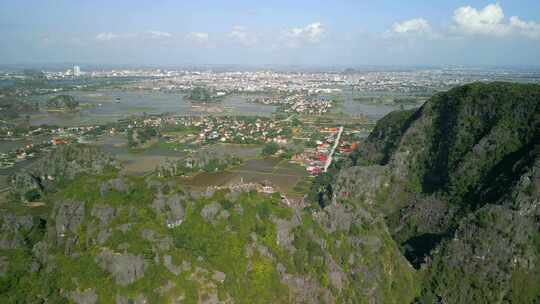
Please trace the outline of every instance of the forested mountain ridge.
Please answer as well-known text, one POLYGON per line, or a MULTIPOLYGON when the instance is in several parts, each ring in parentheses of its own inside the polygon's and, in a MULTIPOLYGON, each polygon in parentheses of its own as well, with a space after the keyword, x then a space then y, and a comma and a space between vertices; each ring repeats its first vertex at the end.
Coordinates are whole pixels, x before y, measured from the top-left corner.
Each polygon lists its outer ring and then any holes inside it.
MULTIPOLYGON (((470 84, 437 94, 418 110, 391 113, 380 121, 367 140, 357 163, 380 166, 381 173, 377 178, 385 180, 388 189, 380 191, 374 204, 385 214, 390 231, 410 261, 427 274, 422 300, 429 303, 440 301, 447 303, 494 303, 509 302, 528 303, 539 300, 540 272, 540 236, 539 232, 540 194, 540 86, 497 82, 470 84)), ((355 185, 354 174, 371 167, 353 167, 342 171, 335 186, 336 197, 350 199, 347 185, 355 185)))

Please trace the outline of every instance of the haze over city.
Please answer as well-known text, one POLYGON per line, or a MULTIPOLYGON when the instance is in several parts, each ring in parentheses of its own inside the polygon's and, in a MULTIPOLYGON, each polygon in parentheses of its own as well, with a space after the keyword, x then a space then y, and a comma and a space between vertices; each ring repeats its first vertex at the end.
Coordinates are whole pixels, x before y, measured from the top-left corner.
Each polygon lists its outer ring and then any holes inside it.
POLYGON ((455 0, 433 3, 429 1, 273 1, 269 2, 236 1, 1 1, 0 6, 0 35, 2 39, 0 51, 0 64, 51 63, 125 64, 183 65, 187 64, 298 65, 465 65, 529 66, 540 64, 540 2, 534 0, 510 1, 455 0))

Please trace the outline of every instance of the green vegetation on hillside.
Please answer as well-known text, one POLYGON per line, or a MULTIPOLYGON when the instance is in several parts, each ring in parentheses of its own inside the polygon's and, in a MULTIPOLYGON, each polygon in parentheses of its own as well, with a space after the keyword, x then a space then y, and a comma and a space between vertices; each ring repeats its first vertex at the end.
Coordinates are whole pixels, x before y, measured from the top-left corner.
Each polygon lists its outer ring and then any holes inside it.
POLYGON ((216 96, 215 92, 205 87, 196 87, 192 89, 191 89, 188 95, 187 96, 188 99, 195 102, 204 102, 202 103, 210 102, 214 101, 218 99, 218 96, 216 96))
POLYGON ((228 168, 240 165, 242 162, 241 158, 229 154, 223 155, 218 155, 217 153, 198 151, 200 152, 196 154, 181 160, 168 160, 163 162, 156 170, 158 176, 162 177, 185 176, 192 174, 190 173, 205 172, 215 172, 222 171, 228 168))
POLYGON ((135 148, 142 147, 146 144, 150 142, 155 141, 159 135, 158 130, 154 128, 150 127, 143 127, 141 128, 131 128, 127 129, 127 133, 128 145, 131 148, 135 148))
MULTIPOLYGON (((381 119, 364 144, 357 163, 374 167, 383 165, 386 171, 378 177, 390 186, 388 192, 376 197, 377 204, 384 215, 395 240, 399 243, 404 254, 415 267, 424 269, 426 276, 422 294, 418 301, 422 303, 501 303, 507 301, 514 303, 532 303, 540 300, 538 265, 540 260, 533 240, 540 224, 534 214, 538 212, 536 201, 540 196, 539 181, 540 141, 540 85, 497 83, 473 83, 436 95, 417 111, 394 112, 381 119)), ((341 185, 333 185, 348 196, 358 185, 349 183, 348 170, 340 174, 341 185)))
POLYGON ((360 202, 330 207, 317 213, 287 206, 278 194, 264 195, 251 191, 222 190, 203 194, 188 192, 173 180, 153 177, 128 177, 119 175, 115 168, 96 174, 76 175, 43 192, 47 213, 34 218, 7 214, 0 218, 0 266, 2 284, 0 295, 9 303, 51 301, 57 303, 77 301, 82 298, 94 303, 110 303, 119 299, 144 300, 154 303, 166 303, 180 299, 187 303, 199 303, 203 301, 244 303, 349 302, 369 303, 371 298, 386 303, 400 303, 404 300, 410 301, 419 294, 418 276, 402 256, 379 218, 374 216, 370 207, 360 202))
POLYGON ((273 142, 267 142, 263 147, 261 153, 264 156, 271 156, 275 154, 276 154, 279 149, 279 145, 277 143, 273 142))
POLYGON ((72 111, 76 109, 79 105, 79 103, 73 96, 69 95, 58 95, 56 96, 51 98, 47 100, 46 105, 48 109, 52 109, 63 110, 72 111))
POLYGON ((26 114, 34 112, 39 110, 39 106, 37 102, 33 102, 27 101, 19 97, 2 95, 7 92, 0 91, 0 108, 0 120, 9 120, 23 117, 25 116, 21 114, 26 114))

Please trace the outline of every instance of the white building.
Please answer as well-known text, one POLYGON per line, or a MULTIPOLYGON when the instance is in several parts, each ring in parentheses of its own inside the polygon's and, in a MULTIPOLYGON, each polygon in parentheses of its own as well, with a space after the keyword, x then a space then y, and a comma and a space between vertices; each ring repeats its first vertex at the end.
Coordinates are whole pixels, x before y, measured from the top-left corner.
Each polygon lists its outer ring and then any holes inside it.
POLYGON ((79 66, 75 65, 73 68, 73 76, 77 77, 81 75, 81 71, 79 66))

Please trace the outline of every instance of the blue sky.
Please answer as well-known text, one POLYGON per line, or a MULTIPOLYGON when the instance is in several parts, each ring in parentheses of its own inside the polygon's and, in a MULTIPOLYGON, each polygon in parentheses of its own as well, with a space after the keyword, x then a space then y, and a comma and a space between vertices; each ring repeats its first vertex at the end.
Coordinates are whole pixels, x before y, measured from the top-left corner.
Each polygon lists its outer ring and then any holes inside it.
POLYGON ((14 1, 0 0, 0 63, 53 63, 66 62, 96 64, 239 64, 352 65, 438 65, 442 64, 489 65, 540 65, 540 0, 465 1, 402 0, 372 1, 363 0, 305 1, 158 1, 82 1, 14 1))

